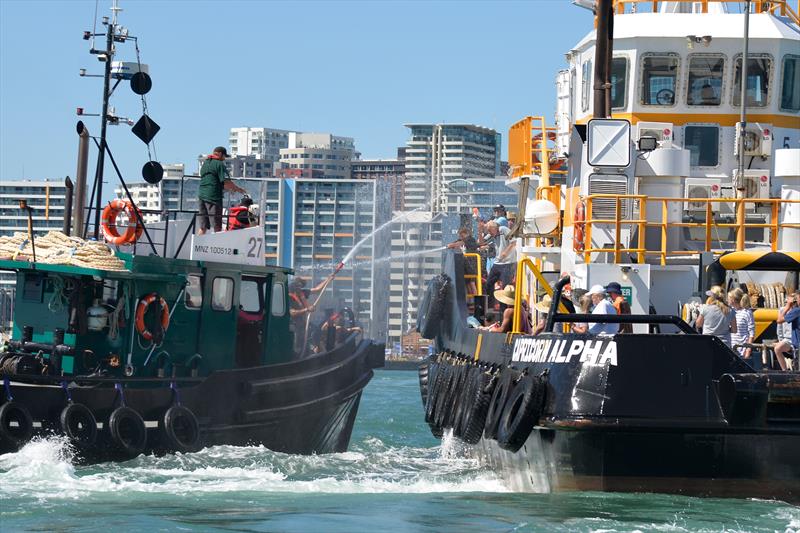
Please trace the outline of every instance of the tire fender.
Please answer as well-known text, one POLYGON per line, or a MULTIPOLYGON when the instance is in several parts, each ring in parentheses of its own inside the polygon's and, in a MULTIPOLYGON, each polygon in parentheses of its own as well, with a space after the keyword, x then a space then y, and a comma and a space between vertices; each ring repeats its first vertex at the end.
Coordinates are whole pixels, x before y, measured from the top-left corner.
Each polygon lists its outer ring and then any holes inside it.
POLYGON ((525 375, 517 384, 507 399, 500 421, 497 432, 498 445, 502 448, 514 452, 518 451, 523 445, 534 428, 542 413, 544 405, 544 393, 546 385, 544 381, 535 376, 525 375))
POLYGON ((502 372, 491 397, 484 427, 484 437, 488 439, 497 439, 498 426, 507 400, 515 384, 520 373, 514 369, 506 368, 502 372))
POLYGON ((0 441, 11 445, 17 447, 25 443, 32 437, 33 431, 33 420, 29 411, 23 404, 13 401, 9 401, 0 406, 0 441), (17 426, 11 426, 12 422, 16 422, 17 426))
POLYGON ((159 423, 161 434, 163 444, 170 450, 185 453, 197 451, 200 447, 200 430, 198 420, 191 410, 183 406, 177 405, 172 405, 164 414, 159 423))
POLYGON ((90 446, 95 443, 97 435, 97 424, 96 419, 90 409, 84 405, 79 403, 69 403, 61 412, 59 419, 61 431, 73 442, 82 446, 90 446))
POLYGON ((122 406, 115 409, 111 414, 109 418, 108 429, 110 438, 113 445, 117 451, 130 458, 136 457, 144 452, 147 441, 147 431, 142 417, 135 411, 129 407, 122 406))

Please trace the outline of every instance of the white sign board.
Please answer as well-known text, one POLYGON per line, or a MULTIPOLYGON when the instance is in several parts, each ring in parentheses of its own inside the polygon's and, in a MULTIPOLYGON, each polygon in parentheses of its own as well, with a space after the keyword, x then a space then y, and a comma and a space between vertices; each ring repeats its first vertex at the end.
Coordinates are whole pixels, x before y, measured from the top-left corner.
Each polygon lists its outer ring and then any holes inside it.
POLYGON ((191 259, 195 260, 261 266, 265 266, 264 249, 264 229, 257 226, 250 228, 213 233, 209 233, 205 235, 193 235, 191 243, 191 259))
POLYGON ((593 119, 588 122, 588 164, 597 167, 626 167, 630 166, 631 142, 631 125, 627 120, 609 119, 593 119))

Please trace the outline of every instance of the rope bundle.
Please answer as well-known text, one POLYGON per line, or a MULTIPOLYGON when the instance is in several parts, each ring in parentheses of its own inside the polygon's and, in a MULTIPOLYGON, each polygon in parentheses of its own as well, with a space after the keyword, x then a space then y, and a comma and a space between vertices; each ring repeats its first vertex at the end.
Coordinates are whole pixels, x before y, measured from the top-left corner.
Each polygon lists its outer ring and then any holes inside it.
MULTIPOLYGON (((35 238, 36 257, 37 263, 70 265, 79 267, 103 270, 126 270, 124 261, 116 257, 113 250, 103 243, 94 241, 88 241, 75 237, 66 235, 58 231, 50 231, 45 236, 35 238)), ((26 261, 32 260, 33 250, 27 234, 23 232, 17 232, 10 236, 0 236, 0 259, 26 261)))

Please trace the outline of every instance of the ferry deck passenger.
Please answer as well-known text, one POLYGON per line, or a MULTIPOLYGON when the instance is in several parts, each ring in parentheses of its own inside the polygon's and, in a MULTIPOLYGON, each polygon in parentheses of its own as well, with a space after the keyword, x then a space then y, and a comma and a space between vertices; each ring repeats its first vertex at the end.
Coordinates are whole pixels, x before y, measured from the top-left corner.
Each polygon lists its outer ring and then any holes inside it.
POLYGON ((736 288, 728 293, 728 303, 735 312, 736 322, 736 331, 731 334, 731 342, 743 359, 751 359, 752 351, 751 347, 741 346, 744 344, 749 344, 754 342, 755 332, 755 323, 750 301, 749 295, 745 294, 740 288, 736 288))
POLYGON ((725 301, 724 292, 720 286, 714 286, 706 292, 707 297, 706 304, 701 307, 700 314, 695 323, 696 327, 701 328, 702 334, 707 335, 715 335, 730 348, 731 344, 731 333, 737 332, 737 326, 735 316, 735 311, 726 305, 725 301))
MULTIPOLYGON (((606 291, 604 286, 598 284, 591 287, 588 293, 594 305, 592 315, 616 315, 617 313, 612 303, 606 299, 606 291)), ((595 335, 602 334, 614 335, 619 332, 619 324, 615 323, 598 322, 596 323, 588 323, 588 332, 595 335)))

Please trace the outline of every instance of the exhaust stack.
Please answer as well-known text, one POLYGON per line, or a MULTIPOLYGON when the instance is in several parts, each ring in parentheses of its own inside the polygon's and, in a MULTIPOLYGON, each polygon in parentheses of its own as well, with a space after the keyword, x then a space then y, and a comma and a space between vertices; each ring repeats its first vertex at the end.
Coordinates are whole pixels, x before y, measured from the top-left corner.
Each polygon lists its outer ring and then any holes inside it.
POLYGON ((76 230, 76 234, 81 237, 86 237, 83 235, 85 218, 86 186, 88 163, 89 140, 90 136, 88 130, 82 121, 78 121, 76 128, 79 138, 76 178, 74 197, 74 201, 73 226, 76 230))

